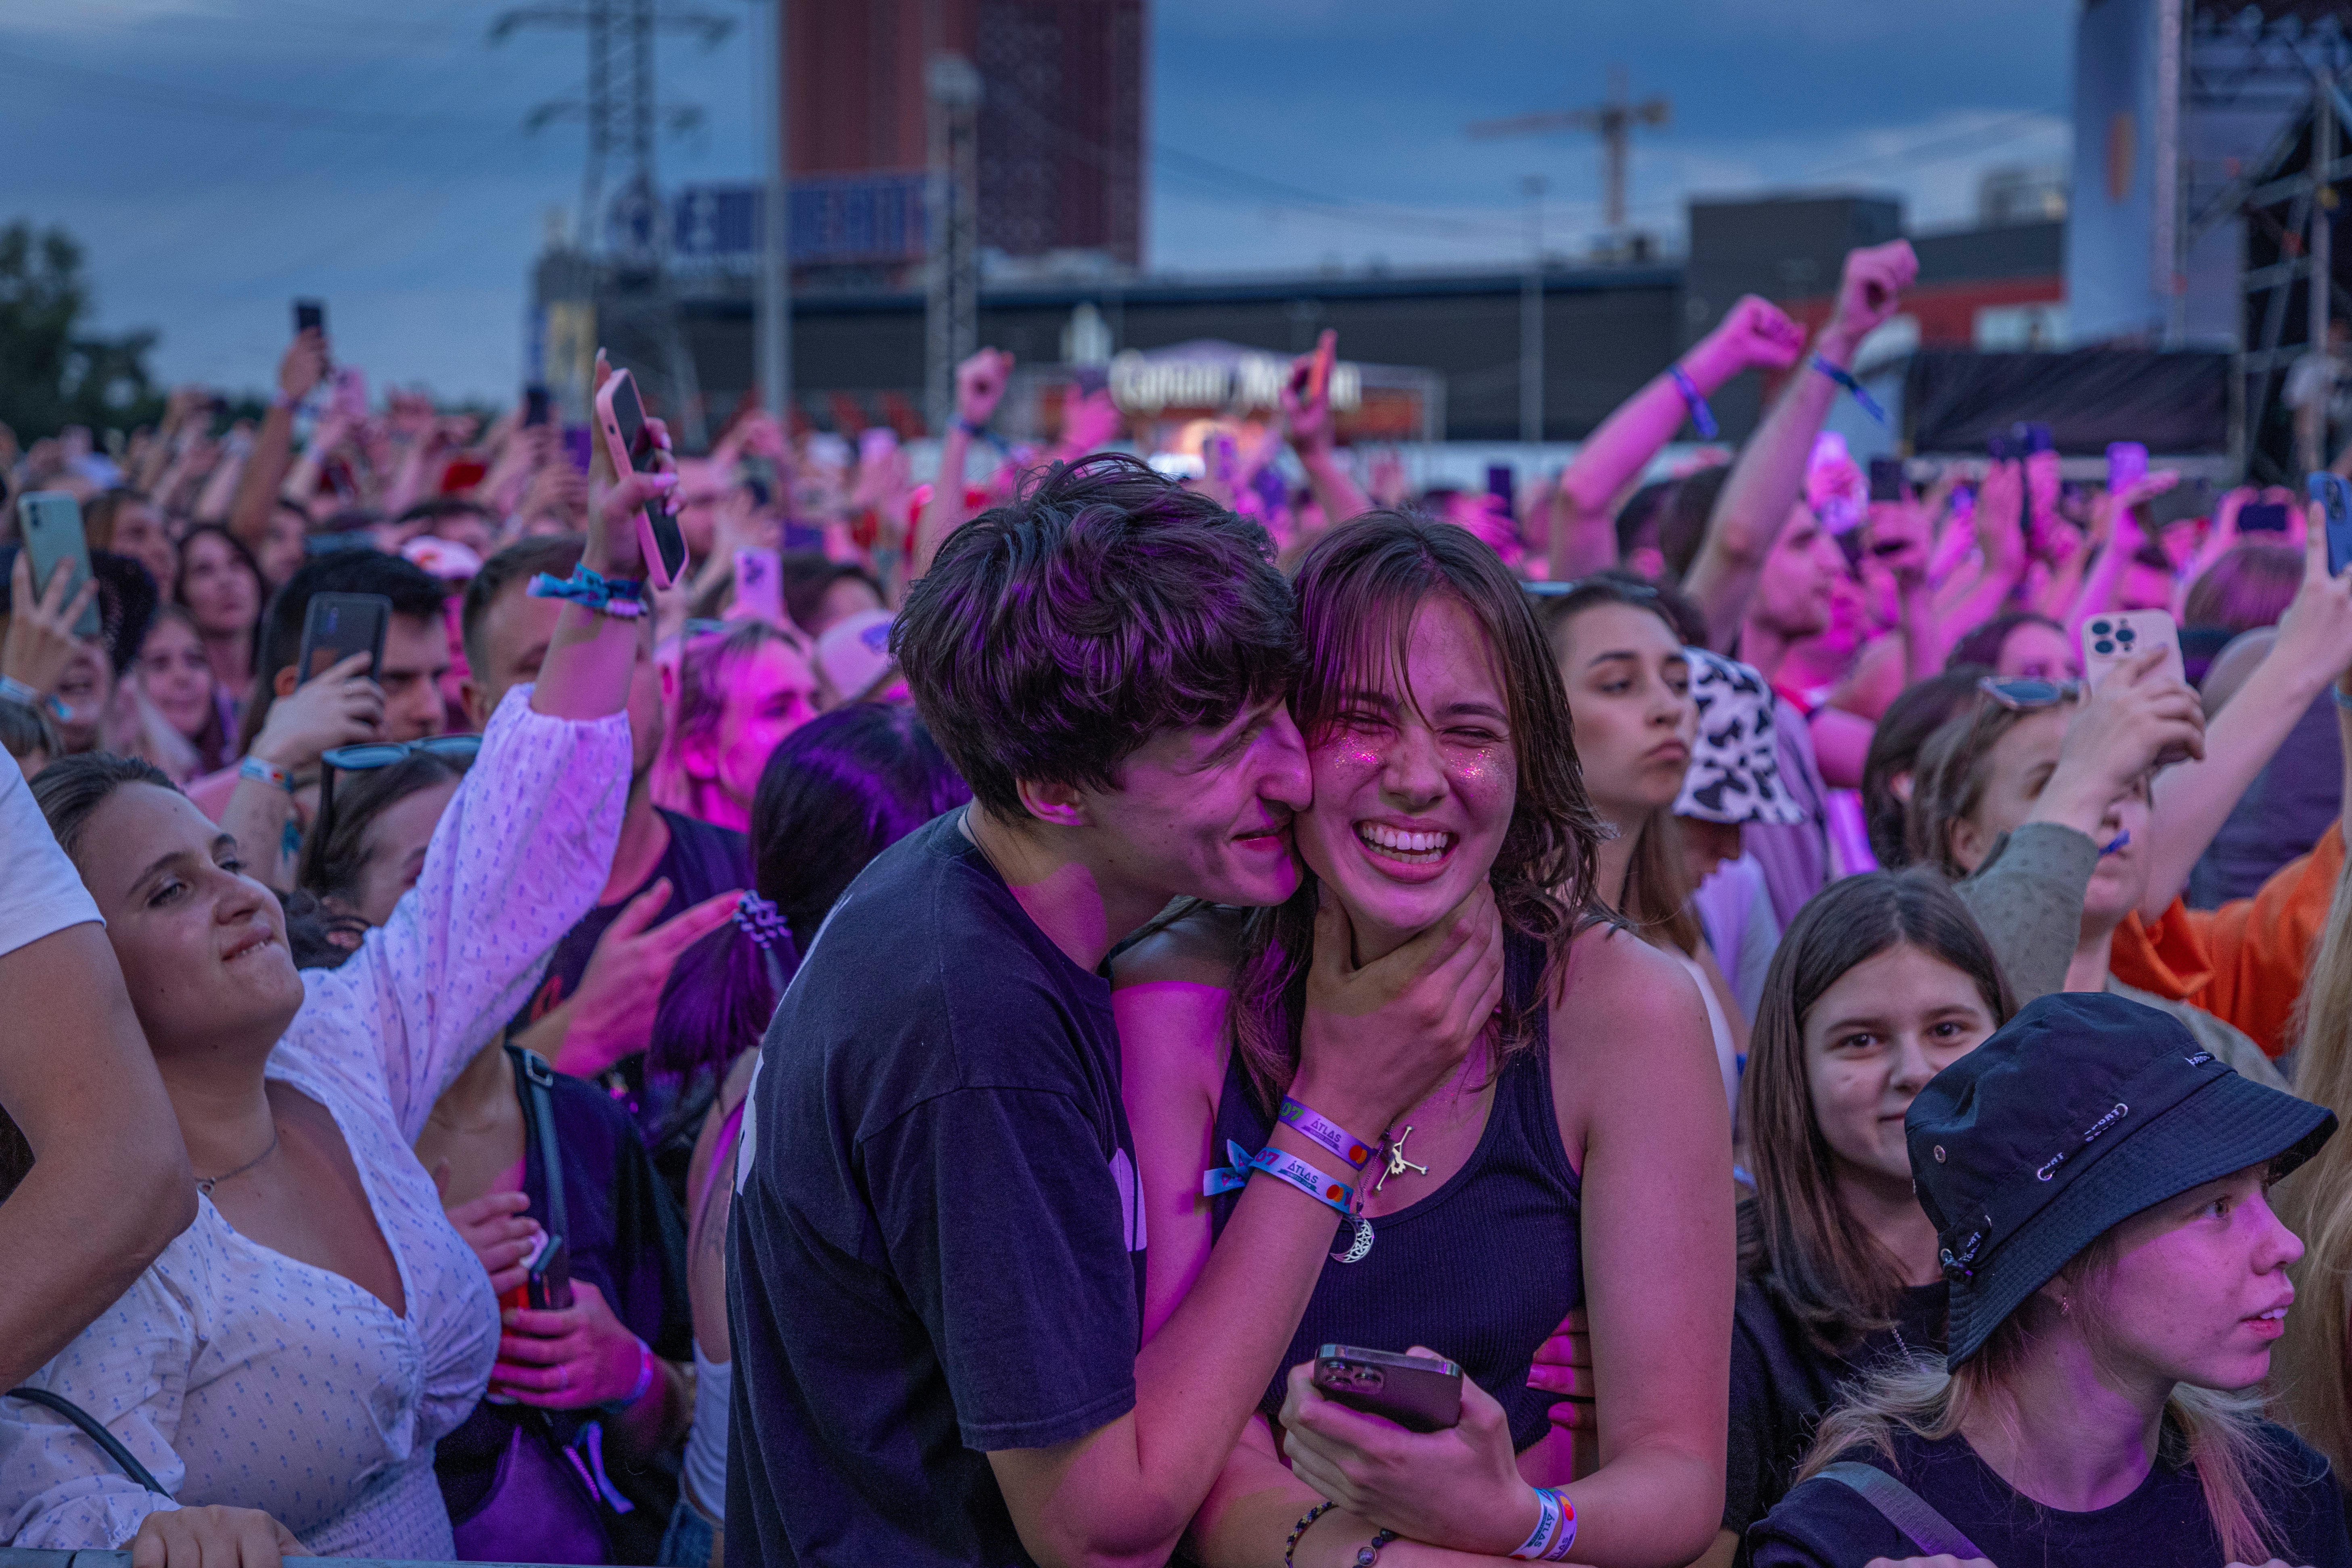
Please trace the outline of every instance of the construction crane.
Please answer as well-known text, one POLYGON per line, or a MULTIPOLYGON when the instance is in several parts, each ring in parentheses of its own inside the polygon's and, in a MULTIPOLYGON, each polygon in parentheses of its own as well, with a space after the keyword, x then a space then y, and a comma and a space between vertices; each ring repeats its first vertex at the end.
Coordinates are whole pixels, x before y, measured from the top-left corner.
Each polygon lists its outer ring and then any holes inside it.
POLYGON ((1669 122, 1669 100, 1656 96, 1637 104, 1631 100, 1626 72, 1622 67, 1611 67, 1609 98, 1598 106, 1536 113, 1470 124, 1466 129, 1472 137, 1484 140, 1573 131, 1598 132, 1603 150, 1604 224, 1612 237, 1625 227, 1627 169, 1632 133, 1635 127, 1660 127, 1669 122))

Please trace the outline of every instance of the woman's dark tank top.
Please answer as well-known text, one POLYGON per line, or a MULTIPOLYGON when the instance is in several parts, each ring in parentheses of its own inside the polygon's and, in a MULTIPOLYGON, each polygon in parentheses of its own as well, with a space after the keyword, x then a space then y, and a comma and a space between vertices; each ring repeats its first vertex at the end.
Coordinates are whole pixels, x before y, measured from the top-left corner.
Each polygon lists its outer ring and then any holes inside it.
MULTIPOLYGON (((1538 1006, 1537 1042, 1504 1065, 1480 1141, 1466 1163, 1452 1178, 1401 1211, 1373 1219, 1374 1247, 1357 1264, 1326 1261, 1300 1326, 1259 1408, 1272 1419, 1283 1405, 1288 1371, 1328 1342, 1400 1352, 1421 1343, 1453 1360, 1504 1407, 1517 1450, 1544 1436, 1557 1396, 1527 1386, 1534 1352, 1582 1299, 1580 1240, 1580 1183, 1560 1139, 1552 1092, 1548 1009, 1538 1006)), ((1229 1139, 1254 1152, 1266 1144, 1274 1121, 1259 1110, 1237 1054, 1231 1059, 1220 1100, 1213 1147, 1222 1152, 1229 1139)), ((1536 998, 1541 978, 1542 945, 1511 932, 1506 938, 1506 994, 1520 1006, 1536 998)), ((1212 1199, 1213 1232, 1221 1233, 1239 1198, 1238 1190, 1212 1199)), ((1410 1173, 1394 1180, 1426 1183, 1410 1173)), ((1377 1157, 1364 1179, 1377 1177, 1377 1157)))

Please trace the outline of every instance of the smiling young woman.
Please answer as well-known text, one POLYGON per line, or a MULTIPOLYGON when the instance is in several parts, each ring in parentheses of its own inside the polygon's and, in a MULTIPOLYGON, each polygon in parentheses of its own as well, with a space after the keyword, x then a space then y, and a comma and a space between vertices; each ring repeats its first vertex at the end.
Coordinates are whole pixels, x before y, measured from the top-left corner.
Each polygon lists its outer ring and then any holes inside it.
POLYGON ((1730 1256, 1728 1122, 1699 995, 1665 957, 1591 911, 1597 823, 1587 803, 1558 671, 1521 591, 1488 548, 1458 526, 1374 512, 1331 531, 1307 553, 1296 581, 1308 664, 1291 703, 1307 744, 1314 803, 1296 818, 1301 890, 1280 907, 1249 914, 1196 908, 1123 954, 1113 971, 1127 1099, 1153 1240, 1147 1257, 1146 1334, 1158 1331, 1202 1273, 1233 1200, 1202 1201, 1202 1152, 1265 1145, 1295 1079, 1304 1001, 1332 975, 1443 932, 1462 909, 1491 900, 1505 922, 1503 1005, 1463 1069, 1386 1128, 1347 1129, 1374 1158, 1353 1181, 1358 1225, 1325 1266, 1289 1353, 1192 1527, 1195 1550, 1211 1564, 1269 1562, 1319 1498, 1342 1500, 1296 1542, 1297 1563, 1350 1563, 1376 1531, 1395 1531, 1381 1560, 1409 1564, 1433 1548, 1500 1559, 1546 1518, 1538 1491, 1570 1483, 1570 1433, 1550 1426, 1551 1394, 1528 1386, 1533 1354, 1572 1308, 1589 1310, 1608 1462, 1572 1483, 1580 1563, 1685 1562, 1705 1545, 1720 1482, 1730 1256), (1322 1398, 1302 1366, 1327 1341, 1401 1351, 1423 1344, 1464 1367, 1462 1425, 1427 1436, 1404 1435, 1322 1398), (1383 1479, 1361 1463, 1366 1433, 1405 1445, 1383 1479))

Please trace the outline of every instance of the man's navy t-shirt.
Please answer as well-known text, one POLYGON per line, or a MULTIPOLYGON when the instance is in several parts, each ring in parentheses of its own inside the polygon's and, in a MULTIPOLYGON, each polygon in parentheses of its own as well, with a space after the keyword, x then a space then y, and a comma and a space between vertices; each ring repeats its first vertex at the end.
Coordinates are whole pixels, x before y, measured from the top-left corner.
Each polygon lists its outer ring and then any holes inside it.
POLYGON ((992 1450, 1053 1447, 1100 1428, 1134 1406, 1145 1235, 1107 980, 1078 967, 1031 921, 961 826, 961 809, 941 816, 875 858, 829 915, 767 1033, 743 1132, 730 1243, 729 1291, 735 1347, 725 1542, 730 1568, 805 1563, 847 1567, 1029 1563, 985 1456, 992 1450))

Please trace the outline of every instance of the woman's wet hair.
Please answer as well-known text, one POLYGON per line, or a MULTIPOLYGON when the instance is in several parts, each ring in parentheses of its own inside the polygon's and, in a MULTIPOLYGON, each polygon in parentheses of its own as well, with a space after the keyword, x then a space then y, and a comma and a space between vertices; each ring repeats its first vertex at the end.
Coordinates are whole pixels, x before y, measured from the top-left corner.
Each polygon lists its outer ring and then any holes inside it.
POLYGON ((2013 1012, 2012 1000, 1989 942, 1948 883, 1930 870, 1917 868, 1852 876, 1832 883, 1801 908, 1773 955, 1759 1001, 1742 1082, 1741 1126, 1748 1131, 1756 1192, 1742 1209, 1742 1271, 1759 1283, 1827 1354, 1843 1355, 1864 1336, 1893 1321, 1906 1279, 1899 1265, 1845 1209, 1838 1191, 1835 1159, 1815 1114, 1804 1044, 1805 1019, 1825 992, 1853 968, 1899 945, 1910 946, 1958 971, 1971 982, 1996 1026, 2013 1012))
MULTIPOLYGON (((1310 747, 1330 731, 1349 692, 1391 686, 1407 690, 1407 652, 1415 614, 1433 596, 1449 596, 1469 612, 1495 660, 1517 770, 1516 803, 1488 879, 1505 925, 1546 947, 1546 984, 1526 1005, 1506 1008, 1500 1055, 1533 1046, 1538 1008, 1547 1007, 1569 942, 1589 917, 1600 826, 1581 782, 1565 693, 1555 661, 1520 586, 1490 548, 1464 528, 1407 512, 1375 510, 1329 531, 1305 555, 1295 584, 1307 663, 1293 693, 1291 709, 1310 747)), ((1297 1070, 1297 1024, 1311 951, 1320 881, 1303 868, 1297 890, 1283 906, 1251 911, 1244 924, 1232 1016, 1237 1047, 1255 1091, 1271 1110, 1297 1070)))

